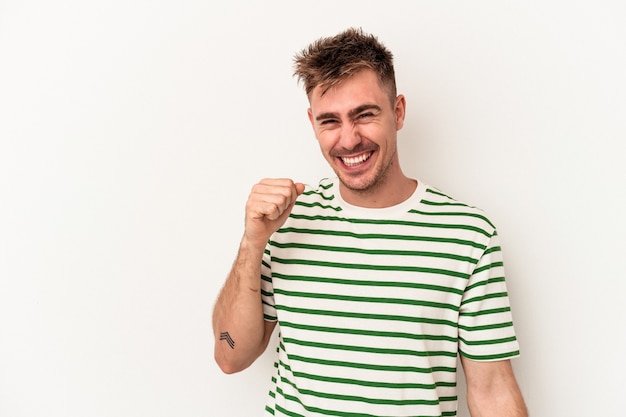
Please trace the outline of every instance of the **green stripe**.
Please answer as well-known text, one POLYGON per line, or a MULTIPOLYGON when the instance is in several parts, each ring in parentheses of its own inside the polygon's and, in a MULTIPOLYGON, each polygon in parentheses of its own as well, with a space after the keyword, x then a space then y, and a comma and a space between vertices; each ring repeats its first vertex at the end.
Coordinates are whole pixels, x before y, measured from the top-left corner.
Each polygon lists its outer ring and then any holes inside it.
POLYGON ((473 273, 475 275, 486 270, 487 270, 498 267, 502 267, 504 266, 502 261, 498 261, 500 262, 496 262, 486 265, 476 268, 473 273))
MULTIPOLYGON (((294 396, 284 394, 280 389, 280 394, 286 399, 296 402, 309 412, 314 412, 319 414, 337 417, 388 417, 386 416, 382 416, 369 414, 359 413, 354 413, 330 410, 327 410, 315 407, 307 406, 303 404, 300 399, 294 396)), ((276 406, 276 410, 290 417, 306 417, 302 415, 288 410, 283 407, 277 404, 276 406)), ((396 417, 394 416, 387 416, 390 417, 396 417)), ((285 381, 288 383, 290 381, 285 381)))
POLYGON ((500 292, 498 293, 494 293, 468 299, 462 302, 461 305, 463 306, 471 303, 484 301, 485 300, 497 298, 503 298, 508 297, 508 296, 507 292, 500 292))
POLYGON ((278 229, 277 233, 294 233, 320 235, 347 237, 362 239, 376 239, 391 240, 414 241, 430 242, 455 244, 474 247, 485 251, 486 245, 470 240, 451 238, 447 238, 423 236, 405 235, 383 234, 370 233, 368 234, 359 234, 351 232, 319 229, 312 229, 289 227, 278 229))
POLYGON ((501 252, 501 246, 495 246, 490 248, 489 247, 486 251, 485 249, 484 255, 486 255, 497 252, 501 252))
POLYGON ((389 389, 410 389, 433 390, 439 387, 454 387, 457 385, 453 382, 441 382, 434 384, 410 383, 369 381, 346 378, 332 377, 324 376, 301 372, 293 372, 293 375, 298 378, 304 378, 317 381, 342 384, 389 389))
POLYGON ((379 337, 390 338, 403 338, 413 340, 449 341, 448 342, 457 343, 457 338, 455 337, 442 335, 431 335, 400 332, 380 331, 357 329, 340 328, 323 326, 305 325, 289 322, 281 321, 281 327, 287 327, 302 330, 323 332, 330 333, 344 334, 379 337))
POLYGON ((463 293, 463 290, 456 288, 436 285, 426 284, 411 281, 407 282, 397 281, 379 281, 367 280, 347 279, 290 275, 281 274, 277 272, 273 272, 274 279, 282 279, 290 281, 296 281, 313 282, 329 284, 364 286, 385 287, 391 287, 406 288, 430 290, 451 293, 459 295, 463 293))
POLYGON ((505 277, 503 276, 499 276, 501 277, 497 277, 489 278, 489 279, 477 282, 471 285, 466 288, 466 292, 479 287, 488 285, 501 282, 505 282, 505 277))
POLYGON ((308 292, 292 291, 275 288, 273 293, 293 297, 299 297, 313 299, 336 300, 352 302, 373 303, 378 303, 400 305, 420 306, 444 309, 455 311, 459 310, 458 306, 451 304, 440 303, 414 299, 391 298, 362 296, 356 296, 337 294, 312 293, 308 292))
POLYGON ((483 310, 476 312, 462 312, 461 311, 460 316, 472 317, 475 317, 483 315, 493 314, 506 313, 511 311, 510 307, 502 307, 502 308, 483 310))
POLYGON ((279 310, 302 314, 308 314, 324 316, 363 319, 384 320, 406 322, 417 323, 421 323, 450 326, 456 329, 457 325, 456 321, 409 316, 392 315, 348 312, 316 309, 308 309, 297 307, 283 306, 277 305, 275 309, 279 310))
POLYGON ((474 346, 487 345, 503 343, 513 342, 517 340, 515 336, 510 337, 497 339, 493 339, 477 341, 468 341, 460 337, 460 341, 469 346, 474 346))
POLYGON ((487 325, 475 326, 467 326, 459 325, 458 328, 462 330, 470 332, 477 331, 489 330, 500 329, 504 328, 513 327, 513 324, 510 320, 509 322, 497 323, 487 325))
MULTIPOLYGON (((371 404, 386 405, 437 405, 444 400, 452 401, 452 399, 447 399, 446 397, 435 400, 413 399, 404 399, 398 400, 392 399, 370 398, 359 396, 328 393, 311 390, 300 389, 290 381, 283 376, 280 380, 290 385, 301 394, 314 396, 320 398, 324 398, 336 400, 359 402, 363 402, 371 404)), ((303 405, 307 411, 311 411, 329 415, 333 415, 342 416, 346 415, 353 416, 364 416, 364 414, 357 414, 351 413, 345 414, 341 412, 337 411, 320 410, 320 409, 309 407, 303 405)), ((279 389, 279 393, 284 396, 284 398, 299 402, 300 404, 300 400, 292 396, 285 396, 283 391, 279 389)))
POLYGON ((506 359, 517 356, 520 354, 519 350, 498 354, 484 355, 471 355, 464 352, 460 352, 463 356, 473 360, 482 361, 499 360, 506 359))
POLYGON ((430 228, 451 229, 470 230, 481 234, 487 237, 491 237, 492 233, 488 232, 481 228, 475 226, 463 224, 456 224, 434 223, 421 222, 398 220, 385 220, 371 219, 349 218, 334 216, 315 215, 311 216, 302 214, 291 213, 290 218, 312 221, 324 220, 325 221, 331 221, 346 222, 354 224, 372 224, 405 226, 430 228))
POLYGON ((413 266, 405 266, 399 265, 395 266, 391 265, 380 265, 358 264, 341 263, 310 260, 298 259, 285 259, 272 257, 272 261, 277 263, 295 265, 302 265, 328 267, 351 269, 373 270, 380 271, 393 271, 414 272, 435 274, 451 276, 464 279, 468 279, 469 275, 466 273, 436 268, 429 268, 413 266))
MULTIPOLYGON (((307 191, 303 192, 303 195, 307 196, 316 195, 323 199, 328 201, 333 200, 335 198, 334 194, 328 196, 322 193, 315 190, 309 190, 311 191, 307 191)), ((325 190, 332 187, 324 186, 322 184, 321 188, 325 190)))
POLYGON ((433 194, 447 198, 451 200, 453 200, 450 196, 436 189, 430 187, 426 189, 426 193, 429 193, 433 194))
MULTIPOLYGON (((315 207, 319 207, 323 209, 330 209, 339 212, 343 210, 339 207, 328 205, 324 205, 318 202, 309 203, 302 201, 299 200, 295 202, 296 207, 297 206, 307 207, 310 208, 315 207)), ((327 200, 331 200, 333 199, 329 199, 327 200)), ((323 195, 322 198, 324 198, 323 195)))
MULTIPOLYGON (((421 211, 416 209, 412 209, 407 212, 414 214, 429 216, 451 216, 456 217, 460 216, 465 217, 470 217, 477 218, 483 221, 493 228, 496 227, 490 222, 488 218, 483 215, 477 213, 467 212, 429 212, 421 211)), ((448 204, 440 204, 443 205, 450 205, 448 204)))
MULTIPOLYGON (((329 178, 324 178, 319 182, 318 187, 324 190, 327 190, 333 187, 334 185, 334 183, 332 181, 328 182, 330 180, 329 178), (325 184, 323 183, 326 182, 328 183, 325 184)), ((316 193, 317 191, 313 190, 315 191, 311 191, 308 193, 316 193)))
POLYGON ((456 206, 463 207, 476 208, 471 206, 467 204, 461 202, 439 201, 434 201, 422 199, 420 202, 422 204, 434 206, 456 206))
POLYGON ((427 368, 422 368, 411 366, 401 366, 385 365, 367 364, 334 360, 315 358, 311 358, 298 355, 289 354, 288 356, 290 361, 297 361, 322 365, 343 367, 360 369, 364 369, 380 371, 400 372, 424 373, 429 374, 435 372, 444 372, 455 373, 457 368, 451 367, 438 366, 427 368))
POLYGON ((270 241, 270 245, 284 249, 294 249, 292 248, 337 252, 355 253, 371 255, 390 255, 422 257, 428 257, 448 259, 477 264, 479 260, 471 257, 439 252, 402 250, 382 249, 370 249, 350 247, 337 246, 317 245, 293 242, 283 243, 274 241, 270 241))
MULTIPOLYGON (((290 417, 305 417, 303 415, 289 411, 277 404, 276 406, 276 410, 281 412, 281 413, 290 417)), ((302 405, 301 401, 295 397, 290 395, 285 395, 279 388, 279 394, 283 397, 299 403, 302 405)))

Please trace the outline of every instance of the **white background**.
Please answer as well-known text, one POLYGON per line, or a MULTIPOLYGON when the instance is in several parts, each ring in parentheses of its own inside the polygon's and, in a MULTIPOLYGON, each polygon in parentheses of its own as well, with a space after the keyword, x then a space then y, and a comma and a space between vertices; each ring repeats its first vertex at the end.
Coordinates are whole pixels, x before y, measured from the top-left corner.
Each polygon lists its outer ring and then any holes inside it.
MULTIPOLYGON (((513 362, 532 417, 623 416, 625 360, 624 294, 626 111, 626 8, 621 1, 314 1, 106 1, 0 1, 0 417, 256 416, 262 413, 273 355, 269 352, 242 374, 223 376, 212 359, 211 306, 233 260, 242 229, 243 207, 252 183, 265 176, 288 176, 311 184, 330 174, 307 123, 305 94, 292 76, 292 55, 317 37, 332 35, 352 25, 374 33, 394 52, 399 89, 407 97, 407 120, 399 138, 404 171, 456 197, 487 210, 502 236, 513 310, 523 356, 513 362)), ((462 404, 459 416, 469 415, 462 404)))

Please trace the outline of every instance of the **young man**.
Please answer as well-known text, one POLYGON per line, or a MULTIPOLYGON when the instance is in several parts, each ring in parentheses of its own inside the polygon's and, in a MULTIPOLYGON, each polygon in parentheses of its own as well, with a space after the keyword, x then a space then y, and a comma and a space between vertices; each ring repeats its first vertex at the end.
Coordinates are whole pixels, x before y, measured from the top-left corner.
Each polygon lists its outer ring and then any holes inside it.
POLYGON ((397 95, 391 53, 374 37, 353 28, 334 36, 317 40, 295 57, 295 73, 303 83, 310 103, 308 115, 323 155, 336 173, 336 178, 324 179, 314 189, 288 179, 265 179, 253 187, 246 206, 245 230, 233 268, 216 302, 213 317, 216 361, 226 374, 245 370, 266 348, 275 326, 279 325, 277 359, 266 409, 267 416, 455 416, 457 408, 456 369, 459 352, 466 377, 468 404, 473 417, 518 417, 528 415, 509 360, 519 355, 504 279, 502 256, 495 227, 480 210, 457 201, 402 172, 397 151, 397 132, 403 125, 406 104, 403 95, 397 95))

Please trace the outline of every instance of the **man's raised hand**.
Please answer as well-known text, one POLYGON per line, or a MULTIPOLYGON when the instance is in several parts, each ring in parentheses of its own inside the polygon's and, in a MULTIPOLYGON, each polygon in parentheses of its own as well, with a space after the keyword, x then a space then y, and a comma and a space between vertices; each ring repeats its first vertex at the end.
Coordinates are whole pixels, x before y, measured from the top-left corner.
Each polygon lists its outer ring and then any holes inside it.
POLYGON ((245 239, 251 244, 259 248, 263 248, 271 235, 283 225, 289 215, 298 196, 303 193, 305 186, 301 183, 295 183, 293 180, 284 178, 275 178, 271 179, 264 179, 253 186, 246 205, 245 239))

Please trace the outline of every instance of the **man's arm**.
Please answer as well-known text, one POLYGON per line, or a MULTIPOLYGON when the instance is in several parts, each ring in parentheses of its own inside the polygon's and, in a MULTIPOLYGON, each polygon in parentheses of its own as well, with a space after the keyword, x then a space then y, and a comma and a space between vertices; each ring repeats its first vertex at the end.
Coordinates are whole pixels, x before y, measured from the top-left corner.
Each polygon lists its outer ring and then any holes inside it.
POLYGON ((304 185, 288 179, 267 179, 254 186, 246 204, 245 232, 242 238, 237 256, 230 273, 219 295, 213 310, 213 327, 215 343, 214 355, 217 363, 226 374, 240 371, 251 365, 265 350, 275 326, 275 322, 264 322, 261 295, 261 263, 266 243, 272 234, 286 221, 297 198, 304 190, 304 185))
POLYGON ((461 355, 461 361, 466 378, 467 386, 467 402, 472 417, 528 417, 528 412, 514 374, 513 369, 509 360, 489 362, 480 362, 471 360, 461 355))

